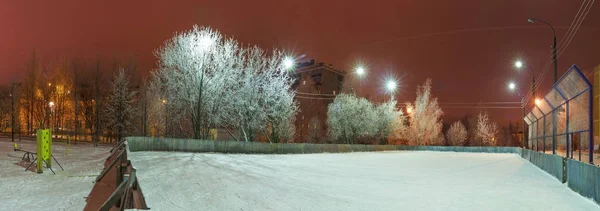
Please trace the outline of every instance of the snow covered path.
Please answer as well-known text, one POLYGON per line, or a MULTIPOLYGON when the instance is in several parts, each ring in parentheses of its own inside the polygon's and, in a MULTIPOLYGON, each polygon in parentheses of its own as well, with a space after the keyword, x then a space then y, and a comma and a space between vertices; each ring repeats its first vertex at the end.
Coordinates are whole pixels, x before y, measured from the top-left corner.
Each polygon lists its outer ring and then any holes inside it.
POLYGON ((548 174, 514 154, 463 153, 443 152, 377 152, 334 154, 264 155, 183 153, 165 152, 134 152, 130 157, 138 171, 138 176, 149 207, 154 210, 320 210, 520 210, 600 210, 592 200, 582 197, 548 174))
MULTIPOLYGON (((65 143, 53 143, 53 154, 65 170, 61 171, 59 166, 53 163, 53 169, 57 175, 53 175, 50 169, 44 169, 44 174, 39 174, 35 173, 35 163, 30 169, 30 171, 25 172, 25 167, 21 166, 27 164, 20 161, 24 152, 13 151, 13 143, 5 138, 0 138, 0 211, 29 210, 47 210, 51 211, 66 210, 82 210, 86 204, 85 199, 90 192, 93 185, 93 181, 103 168, 103 162, 109 154, 110 147, 103 146, 95 147, 89 144, 84 144, 72 145, 70 155, 66 154, 65 143)), ((35 141, 29 140, 24 140, 18 143, 22 149, 35 152, 36 147, 35 141)))

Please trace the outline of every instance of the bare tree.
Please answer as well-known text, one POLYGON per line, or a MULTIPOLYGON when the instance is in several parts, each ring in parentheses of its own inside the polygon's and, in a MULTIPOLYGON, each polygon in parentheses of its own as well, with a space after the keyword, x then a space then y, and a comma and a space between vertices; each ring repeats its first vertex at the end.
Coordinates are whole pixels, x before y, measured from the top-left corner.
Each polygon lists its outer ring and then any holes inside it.
POLYGON ((491 121, 488 116, 487 112, 480 112, 477 119, 477 126, 476 135, 480 140, 481 138, 482 143, 486 145, 496 145, 498 131, 498 127, 496 123, 491 121))
POLYGON ((412 103, 406 103, 407 110, 410 110, 409 115, 409 125, 406 130, 405 137, 410 145, 442 145, 444 140, 442 133, 442 122, 441 117, 443 113, 439 106, 436 98, 432 97, 431 92, 431 79, 427 79, 425 83, 417 88, 417 98, 413 105, 412 103))
POLYGON ((11 87, 7 86, 0 86, 0 132, 5 132, 5 131, 8 127, 7 121, 8 123, 9 121, 11 112, 11 101, 6 99, 9 99, 11 94, 11 87))
POLYGON ((468 137, 468 135, 467 131, 465 127, 460 121, 455 121, 450 127, 447 132, 447 133, 446 137, 450 144, 454 146, 464 146, 466 141, 468 137))
POLYGON ((40 65, 37 57, 35 51, 34 51, 31 58, 27 64, 27 72, 23 81, 23 88, 22 93, 24 96, 24 106, 26 109, 26 131, 27 135, 31 135, 34 129, 34 107, 36 103, 36 95, 38 88, 38 82, 40 65))
POLYGON ((125 73, 123 69, 120 69, 111 82, 111 93, 108 99, 107 114, 109 121, 109 126, 113 128, 116 132, 118 142, 122 141, 124 136, 127 135, 133 125, 131 121, 134 116, 136 111, 132 104, 134 103, 135 91, 130 90, 130 84, 129 77, 125 73))

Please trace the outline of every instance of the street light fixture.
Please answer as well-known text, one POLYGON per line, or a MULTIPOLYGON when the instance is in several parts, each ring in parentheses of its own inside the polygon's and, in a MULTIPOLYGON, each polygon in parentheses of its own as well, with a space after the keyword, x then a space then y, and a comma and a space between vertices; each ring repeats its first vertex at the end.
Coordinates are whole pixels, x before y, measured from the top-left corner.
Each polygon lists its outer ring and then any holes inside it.
POLYGON ((535 103, 537 106, 541 105, 542 101, 541 99, 537 98, 535 99, 535 103))
POLYGON ((290 57, 285 57, 283 61, 283 65, 285 69, 292 69, 294 66, 294 59, 290 57))
POLYGON ((396 88, 397 85, 395 81, 391 80, 387 82, 386 85, 387 90, 392 93, 395 92, 396 88))
POLYGON ((397 86, 397 82, 396 81, 392 79, 388 79, 388 80, 385 85, 387 90, 390 94, 391 98, 389 99, 392 100, 394 99, 394 94, 396 90, 397 86))
POLYGON ((366 71, 364 67, 360 66, 359 65, 356 69, 356 75, 358 75, 360 77, 364 76, 366 73, 366 71))
POLYGON ((510 82, 508 86, 510 90, 515 90, 516 86, 514 82, 510 82))
POLYGON ((519 60, 515 62, 515 67, 520 68, 523 66, 523 63, 519 60))

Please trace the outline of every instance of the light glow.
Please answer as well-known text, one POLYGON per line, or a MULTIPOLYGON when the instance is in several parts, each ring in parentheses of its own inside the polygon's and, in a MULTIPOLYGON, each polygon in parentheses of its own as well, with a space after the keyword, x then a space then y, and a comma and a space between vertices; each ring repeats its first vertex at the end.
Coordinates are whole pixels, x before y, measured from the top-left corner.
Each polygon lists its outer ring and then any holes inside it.
POLYGON ((514 82, 510 82, 508 86, 508 87, 510 90, 514 90, 516 87, 515 83, 514 82))
POLYGON ((388 82, 386 82, 386 89, 390 92, 394 92, 396 89, 397 85, 396 81, 392 80, 388 80, 388 82))
POLYGON ((290 57, 285 57, 287 58, 284 58, 283 62, 284 68, 289 69, 293 68, 294 66, 294 59, 290 57))
POLYGON ((515 67, 520 68, 524 65, 523 64, 521 61, 516 61, 515 63, 515 67))

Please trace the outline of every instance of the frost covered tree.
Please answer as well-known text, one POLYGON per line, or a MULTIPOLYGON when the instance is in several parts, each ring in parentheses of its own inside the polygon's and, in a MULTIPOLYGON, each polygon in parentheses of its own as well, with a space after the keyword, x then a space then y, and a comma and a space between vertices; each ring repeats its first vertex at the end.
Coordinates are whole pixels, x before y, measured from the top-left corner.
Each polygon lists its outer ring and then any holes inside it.
POLYGON ((464 146, 465 143, 468 137, 468 133, 466 128, 465 127, 460 121, 455 121, 450 127, 447 132, 446 137, 450 144, 450 145, 457 146, 464 146))
POLYGON ((380 144, 387 144, 387 140, 389 136, 393 134, 395 131, 399 131, 404 125, 405 118, 401 110, 396 109, 396 101, 388 101, 374 107, 374 123, 376 127, 374 137, 379 140, 380 144))
POLYGON ((177 34, 154 53, 159 60, 159 68, 153 72, 151 86, 158 90, 166 102, 170 117, 183 129, 190 122, 193 138, 208 139, 210 129, 219 128, 225 129, 237 140, 254 141, 257 134, 263 133, 272 142, 279 142, 287 139, 294 134, 292 123, 298 108, 293 100, 294 92, 290 89, 292 81, 288 72, 282 64, 282 54, 275 50, 269 54, 258 47, 242 47, 233 39, 224 38, 220 33, 209 28, 201 28, 194 26, 193 30, 177 34), (235 129, 241 133, 235 134, 235 129))
POLYGON ((232 90, 227 90, 227 85, 236 82, 231 77, 240 57, 236 55, 239 51, 237 41, 230 39, 224 40, 220 33, 209 28, 199 28, 195 25, 192 30, 177 34, 154 53, 158 59, 158 69, 152 72, 154 87, 161 87, 165 102, 169 103, 170 110, 176 111, 172 117, 181 122, 187 120, 191 122, 193 138, 208 138, 210 128, 214 128, 219 120, 219 115, 215 115, 220 106, 225 105, 225 95, 232 90))
POLYGON ((359 98, 350 94, 340 94, 335 97, 333 103, 328 104, 327 121, 329 137, 330 139, 335 140, 339 143, 355 144, 358 138, 363 138, 372 135, 376 132, 376 124, 374 124, 373 106, 370 102, 363 98, 359 98))
POLYGON ((476 137, 480 139, 481 139, 482 143, 486 145, 495 145, 497 140, 498 128, 497 124, 489 119, 487 112, 480 112, 477 118, 477 122, 476 137))
POLYGON ((385 102, 379 105, 374 105, 364 98, 359 98, 352 94, 341 94, 336 96, 333 103, 329 104, 327 116, 327 123, 329 130, 329 138, 338 141, 338 143, 345 143, 354 144, 361 140, 371 141, 376 140, 382 144, 386 144, 388 138, 393 132, 397 131, 397 128, 403 124, 403 119, 402 112, 396 109, 396 101, 385 102))
POLYGON ((442 122, 441 117, 443 113, 438 104, 437 99, 431 95, 431 79, 427 79, 425 83, 417 88, 417 98, 415 102, 406 104, 408 110, 410 110, 409 114, 409 124, 403 136, 408 140, 409 145, 442 145, 444 141, 442 133, 442 122))
POLYGON ((118 142, 122 141, 123 137, 127 135, 132 126, 132 119, 136 112, 135 108, 133 107, 134 99, 136 92, 130 89, 130 82, 129 78, 125 73, 123 69, 120 69, 115 75, 113 80, 111 82, 112 93, 110 93, 107 104, 106 111, 108 119, 108 126, 116 132, 118 142))
POLYGON ((298 106, 294 101, 294 92, 290 88, 293 82, 287 70, 282 63, 283 60, 281 52, 274 51, 268 56, 263 49, 255 46, 246 48, 241 51, 242 58, 239 71, 232 75, 237 83, 229 88, 233 91, 227 106, 228 114, 224 120, 228 122, 234 122, 240 130, 244 140, 249 141, 254 141, 257 133, 262 132, 269 141, 276 143, 283 141, 290 140, 293 136, 295 131, 293 125, 294 118, 298 110, 298 106))

